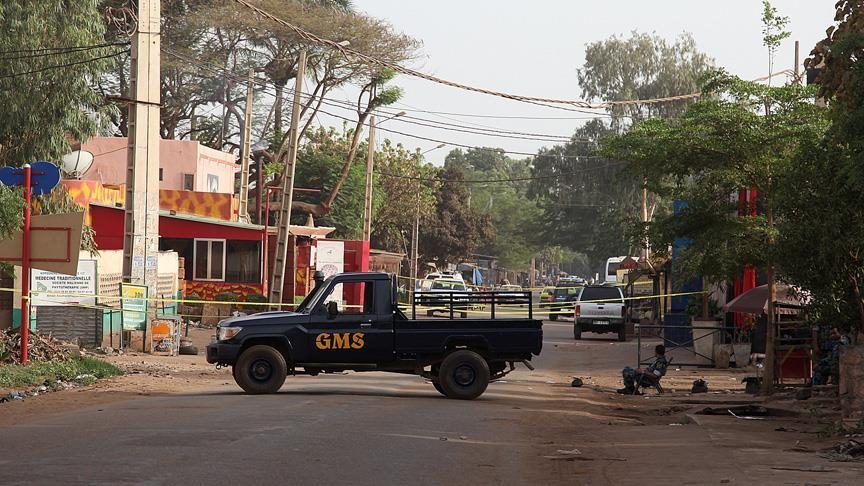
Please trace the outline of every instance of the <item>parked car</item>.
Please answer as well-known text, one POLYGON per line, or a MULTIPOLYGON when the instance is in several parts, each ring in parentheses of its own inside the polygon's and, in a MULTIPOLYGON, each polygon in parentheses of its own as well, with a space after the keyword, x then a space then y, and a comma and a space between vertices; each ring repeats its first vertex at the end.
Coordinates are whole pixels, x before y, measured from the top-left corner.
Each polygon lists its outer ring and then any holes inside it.
POLYGON ((500 286, 495 289, 497 291, 495 295, 497 305, 498 304, 524 304, 525 300, 525 293, 520 285, 505 284, 500 286))
POLYGON ((540 302, 540 307, 549 306, 554 300, 554 294, 555 286, 545 286, 541 291, 539 296, 540 302))
POLYGON ((581 339, 582 332, 609 333, 617 333, 619 341, 626 341, 626 324, 627 311, 622 290, 619 286, 599 285, 593 285, 582 288, 575 303, 574 312, 574 339, 581 339))
POLYGON ((572 310, 574 305, 573 301, 578 297, 579 290, 584 286, 584 281, 572 279, 561 279, 554 289, 553 299, 549 307, 549 320, 556 321, 560 316, 569 318, 573 316, 572 310))
POLYGON ((416 303, 420 305, 427 306, 433 308, 427 310, 427 316, 431 317, 436 312, 449 312, 449 307, 452 301, 454 309, 458 309, 460 314, 463 318, 467 317, 467 311, 473 307, 469 302, 471 300, 471 292, 463 281, 453 279, 437 278, 431 281, 428 290, 424 290, 420 296, 416 299, 416 303))

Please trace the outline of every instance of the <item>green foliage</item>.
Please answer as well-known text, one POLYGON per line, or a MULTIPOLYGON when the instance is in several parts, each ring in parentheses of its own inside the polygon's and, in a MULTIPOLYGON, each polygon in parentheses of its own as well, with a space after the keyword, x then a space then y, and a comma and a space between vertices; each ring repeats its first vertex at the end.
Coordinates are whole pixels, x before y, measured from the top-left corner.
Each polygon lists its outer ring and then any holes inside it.
MULTIPOLYGON (((339 134, 333 129, 319 128, 308 133, 308 141, 301 149, 295 171, 295 187, 320 189, 321 193, 295 192, 295 200, 313 204, 330 196, 337 183, 348 153, 350 140, 346 137, 339 134)), ((332 237, 348 239, 359 239, 362 235, 365 189, 365 164, 352 164, 345 181, 337 195, 330 213, 315 220, 316 224, 323 226, 331 226, 337 228, 332 237)), ((306 215, 295 211, 293 224, 306 224, 306 215)))
POLYGON ((111 55, 123 52, 125 47, 112 46, 69 51, 70 47, 104 45, 104 22, 96 0, 67 1, 63 0, 7 0, 0 7, 0 88, 0 106, 4 107, 0 121, 0 165, 17 166, 37 160, 59 161, 62 155, 70 151, 68 137, 83 142, 100 129, 107 111, 102 98, 90 85, 114 64, 111 55))
MULTIPOLYGON (((686 33, 682 34, 672 43, 654 34, 641 33, 633 31, 628 39, 615 35, 605 40, 587 44, 585 54, 585 61, 578 73, 579 84, 586 99, 608 101, 657 98, 696 92, 699 79, 714 62, 711 58, 699 51, 692 36, 686 33)), ((633 121, 656 117, 670 117, 680 113, 689 101, 682 100, 674 102, 637 105, 618 105, 609 110, 615 117, 612 125, 617 128, 628 125, 633 121)))
POLYGON ((595 149, 601 138, 614 132, 600 121, 592 121, 576 131, 570 142, 547 149, 542 149, 534 159, 531 174, 534 179, 528 183, 526 196, 535 201, 541 212, 536 218, 533 229, 536 243, 542 246, 560 246, 589 256, 595 269, 610 256, 630 253, 622 222, 626 215, 637 215, 641 197, 641 182, 632 172, 622 171, 624 164, 616 160, 596 155, 595 149))
POLYGON ((434 216, 422 220, 420 225, 419 242, 420 254, 427 260, 437 260, 439 264, 448 263, 457 263, 467 258, 478 249, 483 242, 494 238, 494 229, 488 216, 479 215, 469 207, 468 202, 470 193, 465 183, 465 168, 453 159, 445 161, 445 167, 439 171, 438 176, 441 180, 441 185, 436 194, 436 211, 434 216))
POLYGON ((217 302, 230 302, 235 303, 239 301, 239 298, 237 294, 230 292, 224 292, 217 294, 213 299, 217 302))
POLYGON ((82 375, 92 375, 96 380, 122 374, 121 370, 115 366, 102 360, 89 358, 62 361, 40 362, 31 363, 25 366, 19 365, 0 365, 0 388, 8 388, 34 386, 45 384, 52 384, 58 380, 71 381, 82 375))
POLYGON ((265 304, 269 301, 267 297, 262 294, 251 294, 246 296, 245 301, 248 304, 243 306, 243 308, 245 311, 253 313, 260 312, 267 310, 266 306, 262 305, 247 305, 249 304, 265 304))
POLYGON ((776 8, 772 6, 769 0, 763 0, 763 12, 761 20, 763 25, 763 43, 768 49, 772 68, 773 66, 773 57, 779 47, 780 43, 792 34, 788 31, 784 30, 789 22, 789 17, 785 16, 779 16, 776 8))
POLYGON ((648 234, 654 252, 664 254, 675 239, 684 238, 690 242, 676 265, 683 277, 703 276, 712 282, 735 277, 745 264, 759 266, 767 262, 775 247, 770 243, 778 236, 764 217, 738 218, 738 206, 729 196, 744 188, 756 188, 765 207, 776 207, 774 175, 794 170, 793 159, 801 147, 814 146, 828 128, 825 110, 813 104, 813 90, 796 85, 773 87, 744 81, 719 71, 706 79, 704 90, 711 94, 690 106, 680 118, 665 120, 649 120, 638 124, 628 133, 608 139, 603 151, 605 155, 629 162, 626 171, 645 174, 650 189, 664 198, 686 200, 687 206, 678 214, 658 217, 646 228, 635 228, 636 241, 648 234))

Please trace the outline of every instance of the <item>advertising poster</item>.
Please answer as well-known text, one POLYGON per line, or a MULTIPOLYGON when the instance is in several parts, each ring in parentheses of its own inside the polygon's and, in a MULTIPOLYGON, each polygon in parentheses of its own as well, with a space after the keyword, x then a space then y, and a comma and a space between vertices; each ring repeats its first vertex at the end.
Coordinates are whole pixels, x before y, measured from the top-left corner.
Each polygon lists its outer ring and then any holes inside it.
POLYGON ((35 306, 58 306, 79 304, 86 305, 96 305, 96 260, 78 260, 78 266, 77 275, 66 275, 38 269, 31 269, 31 285, 32 297, 31 304, 35 306))
MULTIPOLYGON (((336 241, 318 240, 317 243, 315 269, 322 272, 326 278, 336 274, 344 272, 344 242, 340 241, 336 241)), ((331 295, 340 299, 339 303, 342 304, 342 284, 334 287, 331 295)))
POLYGON ((147 317, 147 298, 148 290, 147 286, 136 285, 121 283, 121 299, 123 330, 138 330, 145 329, 147 317))

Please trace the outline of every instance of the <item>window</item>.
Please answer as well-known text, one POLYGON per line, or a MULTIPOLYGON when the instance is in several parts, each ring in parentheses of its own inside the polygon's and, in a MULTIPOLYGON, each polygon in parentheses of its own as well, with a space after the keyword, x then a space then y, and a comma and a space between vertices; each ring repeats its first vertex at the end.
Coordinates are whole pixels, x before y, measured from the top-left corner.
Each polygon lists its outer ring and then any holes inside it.
POLYGON ((257 241, 230 240, 226 242, 227 247, 227 251, 225 273, 225 281, 229 282, 246 283, 260 283, 261 273, 261 243, 257 241))
POLYGON ((219 192, 219 176, 212 174, 207 174, 207 183, 208 191, 212 193, 219 192))
POLYGON ((183 190, 188 191, 194 191, 194 174, 183 174, 183 190))
POLYGON ((583 291, 580 297, 580 300, 585 301, 597 301, 622 300, 622 295, 620 291, 617 287, 586 287, 583 291))
POLYGON ((374 298, 373 294, 374 282, 345 282, 333 287, 328 295, 324 296, 323 302, 327 303, 333 301, 337 303, 340 314, 369 314, 374 313, 374 298))
POLYGON ((225 249, 226 241, 213 239, 195 239, 194 252, 194 280, 204 280, 225 281, 225 276, 224 272, 225 264, 225 249))

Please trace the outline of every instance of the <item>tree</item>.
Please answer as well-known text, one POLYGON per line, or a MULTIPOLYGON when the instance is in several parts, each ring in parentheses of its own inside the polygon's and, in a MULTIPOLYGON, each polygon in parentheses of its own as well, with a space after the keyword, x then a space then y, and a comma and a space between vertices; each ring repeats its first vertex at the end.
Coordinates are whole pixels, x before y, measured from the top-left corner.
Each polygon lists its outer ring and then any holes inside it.
POLYGON ((416 217, 425 220, 434 217, 437 191, 439 184, 434 178, 437 170, 429 164, 423 164, 422 154, 418 151, 410 152, 400 145, 393 145, 390 141, 385 139, 381 150, 376 152, 375 169, 376 182, 374 194, 373 217, 371 243, 373 247, 389 251, 410 253, 408 241, 413 231, 416 217))
POLYGON ((102 129, 108 108, 90 84, 112 66, 112 59, 126 50, 126 46, 106 45, 104 38, 105 27, 95 0, 69 2, 62 0, 28 1, 8 0, 0 6, 0 88, 0 106, 4 107, 0 120, 0 165, 17 166, 36 160, 59 161, 60 157, 71 150, 69 140, 84 141, 102 129))
MULTIPOLYGON (((703 89, 707 96, 690 106, 680 118, 647 120, 637 124, 628 132, 608 139, 603 154, 628 162, 625 170, 646 174, 650 190, 670 199, 686 201, 686 207, 677 213, 658 218, 648 226, 653 252, 666 253, 676 238, 686 238, 690 243, 677 262, 682 277, 705 277, 711 281, 734 279, 745 264, 764 265, 774 248, 768 244, 771 231, 765 217, 741 218, 737 216, 737 203, 729 197, 743 187, 753 187, 759 191, 763 207, 773 203, 772 173, 792 169, 792 160, 800 147, 816 143, 828 128, 824 110, 813 104, 814 90, 795 85, 772 87, 744 81, 719 71, 708 79, 703 89), (765 105, 770 107, 771 116, 764 116, 765 105)), ((630 233, 635 241, 645 237, 641 225, 636 225, 630 233)))
POLYGON ((594 120, 579 128, 568 143, 539 151, 533 162, 532 178, 527 189, 527 196, 536 202, 542 212, 537 219, 536 235, 538 240, 554 246, 560 246, 588 255, 596 268, 611 255, 631 254, 622 221, 626 215, 636 215, 639 204, 641 181, 631 173, 621 170, 624 163, 595 154, 602 136, 613 133, 609 126, 598 120, 594 120))
POLYGON ((441 184, 436 194, 436 210, 434 216, 423 219, 420 226, 419 241, 420 254, 427 259, 437 260, 441 263, 456 263, 470 256, 484 240, 494 238, 494 231, 488 217, 479 216, 467 206, 468 190, 464 182, 465 178, 464 168, 459 164, 451 160, 445 160, 445 166, 437 174, 441 184))
MULTIPOLYGON (((683 33, 671 44, 657 35, 632 31, 629 39, 615 35, 603 41, 594 42, 586 46, 585 62, 578 72, 578 81, 584 97, 589 100, 616 101, 667 97, 697 92, 698 80, 713 64, 713 60, 697 49, 695 41, 689 33, 683 33)), ((684 100, 664 103, 632 104, 615 105, 608 110, 613 116, 612 128, 619 129, 635 121, 655 117, 671 117, 681 112, 690 100, 684 100)))
POLYGON ((832 138, 844 147, 843 162, 838 168, 848 179, 848 183, 864 190, 864 89, 864 70, 861 63, 864 58, 864 36, 861 31, 864 24, 864 6, 859 1, 841 0, 837 2, 836 24, 829 27, 826 32, 826 38, 818 42, 805 62, 806 69, 816 73, 815 82, 819 90, 819 96, 830 103, 833 123, 832 130, 832 138))

